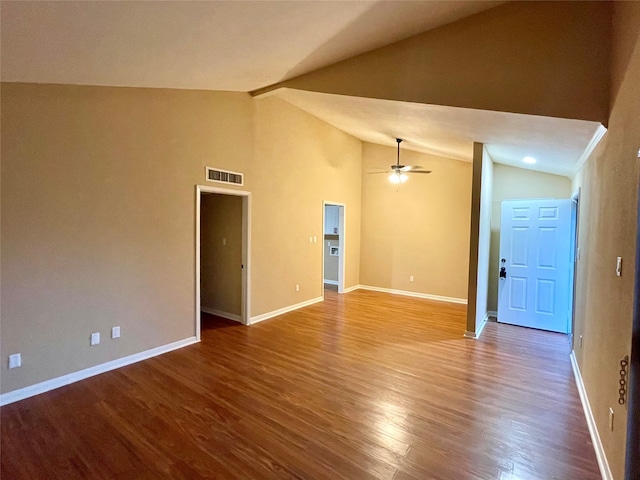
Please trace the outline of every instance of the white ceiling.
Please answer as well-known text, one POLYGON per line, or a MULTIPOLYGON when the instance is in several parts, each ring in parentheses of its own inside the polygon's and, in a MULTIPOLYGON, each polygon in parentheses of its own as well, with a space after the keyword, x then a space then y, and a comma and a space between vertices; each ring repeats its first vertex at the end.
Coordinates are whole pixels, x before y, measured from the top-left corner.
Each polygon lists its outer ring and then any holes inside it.
POLYGON ((498 163, 566 176, 571 176, 593 137, 602 128, 599 123, 594 122, 461 108, 336 95, 288 89, 279 89, 271 93, 334 126, 364 141, 395 147, 397 137, 404 139, 403 148, 465 161, 471 161, 473 141, 484 143, 492 159, 498 163), (534 165, 528 165, 522 162, 524 156, 533 156, 538 162, 534 165))
MULTIPOLYGON (((2 0, 0 4, 1 81, 189 89, 252 91, 414 35, 504 3, 500 1, 210 1, 149 1, 127 2, 113 1, 39 2, 2 0)), ((592 122, 568 120, 286 90, 279 90, 275 94, 308 112, 365 141, 395 146, 395 136, 405 138, 402 147, 462 160, 470 161, 473 141, 484 142, 496 162, 523 167, 522 157, 529 154, 540 160, 532 169, 569 176, 599 125, 592 122)))
POLYGON ((504 3, 497 1, 167 1, 122 2, 118 1, 33 2, 26 1, 1 1, 1 81, 190 89, 252 91, 394 42, 504 3))

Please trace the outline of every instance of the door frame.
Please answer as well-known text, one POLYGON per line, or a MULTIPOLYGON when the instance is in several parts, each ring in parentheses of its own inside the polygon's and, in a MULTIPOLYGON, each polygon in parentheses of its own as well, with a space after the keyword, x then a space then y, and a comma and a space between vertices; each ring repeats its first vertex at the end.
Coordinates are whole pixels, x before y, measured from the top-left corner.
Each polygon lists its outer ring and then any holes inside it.
POLYGON ((339 207, 338 212, 339 213, 338 220, 339 251, 338 262, 338 293, 343 294, 345 289, 345 267, 346 245, 346 203, 323 200, 322 207, 322 248, 321 252, 322 268, 321 288, 323 299, 324 297, 324 274, 325 250, 324 246, 325 224, 325 216, 326 206, 335 206, 339 207))
POLYGON ((571 286, 570 309, 570 315, 569 336, 570 344, 573 349, 573 337, 575 328, 576 310, 576 296, 577 292, 576 285, 577 272, 579 256, 578 250, 579 246, 579 233, 580 211, 580 204, 581 186, 571 196, 572 203, 571 206, 571 246, 572 262, 573 268, 570 276, 571 286))
POLYGON ((251 277, 250 272, 251 248, 251 192, 239 190, 200 185, 196 185, 195 230, 195 334, 197 341, 200 341, 201 331, 201 256, 200 233, 201 211, 201 199, 203 194, 218 194, 242 197, 242 283, 241 308, 241 323, 248 326, 250 322, 251 277))

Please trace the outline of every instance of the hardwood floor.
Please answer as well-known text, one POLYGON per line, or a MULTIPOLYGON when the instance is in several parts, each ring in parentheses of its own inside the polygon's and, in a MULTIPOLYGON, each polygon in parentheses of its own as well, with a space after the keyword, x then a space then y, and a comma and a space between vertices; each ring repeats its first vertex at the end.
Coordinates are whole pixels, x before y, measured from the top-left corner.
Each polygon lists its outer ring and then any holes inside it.
POLYGON ((203 479, 327 479, 462 480, 471 479, 594 480, 601 479, 571 369, 567 336, 489 322, 480 340, 463 339, 465 306, 358 290, 342 296, 328 290, 324 302, 248 327, 203 314, 203 342, 1 408, 1 473, 3 479, 203 479))

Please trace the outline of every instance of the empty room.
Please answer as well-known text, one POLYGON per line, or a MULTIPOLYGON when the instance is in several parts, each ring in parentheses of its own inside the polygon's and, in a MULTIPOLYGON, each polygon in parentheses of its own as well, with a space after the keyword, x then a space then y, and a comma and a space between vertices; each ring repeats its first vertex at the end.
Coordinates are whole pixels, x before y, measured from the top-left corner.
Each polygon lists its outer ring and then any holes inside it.
POLYGON ((637 263, 640 138, 640 2, 366 1, 38 2, 1 1, 0 196, 0 477, 10 479, 162 479, 599 480, 640 480, 640 334, 640 300, 637 263))

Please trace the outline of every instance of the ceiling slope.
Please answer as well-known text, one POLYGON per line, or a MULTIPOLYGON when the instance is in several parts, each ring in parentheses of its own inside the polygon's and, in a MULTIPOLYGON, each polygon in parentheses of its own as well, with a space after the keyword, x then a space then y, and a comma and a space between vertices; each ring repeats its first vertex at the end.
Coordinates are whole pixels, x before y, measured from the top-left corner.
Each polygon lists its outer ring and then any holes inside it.
POLYGON ((1 1, 1 37, 2 81, 212 90, 251 91, 305 73, 496 6, 505 2, 491 1, 285 1, 93 1, 59 2, 1 1))
POLYGON ((481 110, 327 94, 288 89, 278 89, 273 95, 364 141, 394 147, 396 137, 403 138, 402 148, 463 161, 472 161, 472 150, 474 141, 485 144, 494 162, 569 177, 573 175, 578 162, 596 134, 601 133, 602 126, 595 122, 481 110), (534 165, 524 164, 522 160, 525 156, 535 157, 538 162, 534 165))
POLYGON ((595 121, 606 125, 608 117, 611 8, 608 2, 512 2, 421 34, 255 92, 257 96, 280 87, 353 96, 564 118, 595 121))

